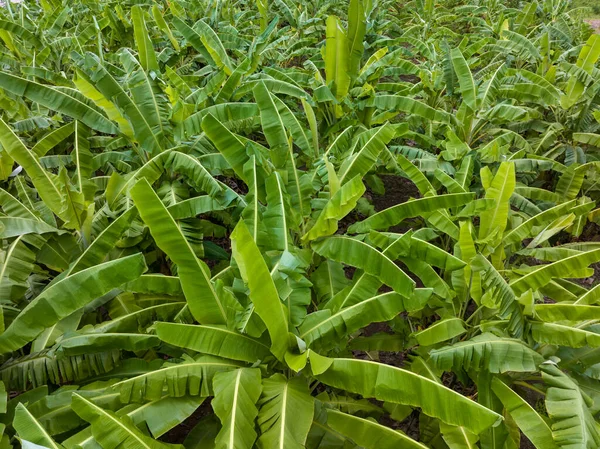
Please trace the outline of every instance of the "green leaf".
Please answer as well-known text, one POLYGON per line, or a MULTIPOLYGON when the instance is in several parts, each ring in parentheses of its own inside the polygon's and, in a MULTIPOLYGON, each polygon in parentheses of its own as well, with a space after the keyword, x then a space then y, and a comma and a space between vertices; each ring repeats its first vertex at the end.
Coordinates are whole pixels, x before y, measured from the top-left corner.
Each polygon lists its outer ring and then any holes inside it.
POLYGON ((243 279, 250 291, 250 298, 258 315, 266 326, 271 338, 271 352, 281 361, 288 347, 288 324, 286 306, 280 301, 278 293, 265 261, 243 220, 240 220, 231 235, 232 254, 238 266, 243 279))
POLYGON ((67 334, 62 338, 58 344, 59 350, 67 356, 72 356, 107 351, 113 349, 120 349, 130 351, 142 351, 157 346, 160 342, 156 336, 146 334, 130 333, 112 333, 108 332, 98 333, 88 333, 83 331, 72 334, 67 334))
POLYGON ((349 57, 348 66, 348 72, 352 84, 358 75, 361 61, 364 51, 364 39, 366 32, 366 21, 363 0, 352 0, 349 2, 348 15, 348 53, 349 57))
POLYGON ((558 205, 545 210, 523 222, 518 226, 506 233, 503 239, 504 245, 519 243, 526 239, 534 236, 536 227, 546 225, 549 221, 560 217, 567 214, 570 209, 575 205, 575 199, 558 205))
POLYGON ((57 89, 18 77, 4 72, 0 72, 0 87, 16 95, 25 97, 48 108, 69 116, 80 121, 95 130, 110 134, 117 134, 118 131, 116 127, 110 120, 93 108, 71 96, 57 89))
POLYGON ((459 370, 472 368, 477 369, 483 368, 492 373, 501 373, 510 371, 519 372, 537 372, 539 364, 544 361, 542 356, 528 347, 520 340, 497 336, 490 333, 484 333, 469 340, 431 351, 430 356, 432 363, 437 367, 444 370, 453 369, 459 370))
POLYGON ((254 421, 258 414, 256 404, 261 394, 262 389, 261 380, 261 374, 259 369, 240 368, 234 371, 217 373, 213 379, 214 397, 211 403, 214 411, 221 421, 222 427, 215 439, 215 448, 242 449, 251 449, 257 436, 254 421))
POLYGON ((361 241, 347 237, 331 237, 313 244, 313 249, 322 256, 362 269, 367 273, 376 277, 382 282, 393 288, 396 292, 405 297, 410 297, 415 287, 415 282, 399 268, 395 265, 393 261, 381 252, 369 245, 361 241))
POLYGON ((188 356, 183 357, 183 362, 177 363, 167 362, 159 368, 150 370, 121 381, 114 384, 111 388, 120 392, 121 403, 140 402, 146 400, 156 400, 162 398, 164 388, 170 397, 181 397, 186 395, 207 397, 212 395, 212 379, 216 373, 240 368, 240 363, 233 361, 205 355, 201 355, 193 359, 188 356))
POLYGON ((271 157, 276 167, 283 167, 288 153, 288 139, 284 124, 277 108, 269 91, 263 82, 259 82, 254 87, 253 91, 256 102, 259 106, 262 129, 270 148, 271 157))
POLYGON ((533 322, 531 326, 532 335, 535 340, 542 343, 553 344, 576 348, 587 346, 592 347, 600 347, 600 334, 577 328, 561 324, 551 323, 543 323, 533 322))
POLYGON ((5 122, 0 119, 0 144, 7 153, 20 165, 24 168, 34 184, 39 195, 42 200, 55 214, 60 215, 62 208, 62 203, 61 199, 63 196, 58 186, 58 182, 56 176, 48 172, 44 169, 35 155, 31 153, 5 122))
POLYGON ((289 196, 286 191, 281 177, 278 172, 274 172, 266 179, 267 207, 263 214, 263 222, 269 231, 264 245, 270 249, 283 251, 289 249, 290 245, 290 239, 289 234, 293 227, 293 223, 290 216, 291 206, 290 208, 289 196))
POLYGON ((180 47, 178 42, 173 35, 159 8, 157 4, 152 5, 152 15, 156 24, 167 36, 172 44, 174 49, 178 52, 180 51, 180 47))
POLYGON ((351 180, 345 183, 331 198, 327 203, 321 212, 312 228, 303 236, 303 240, 308 241, 334 234, 338 228, 338 222, 342 219, 355 208, 358 201, 362 196, 366 189, 360 177, 356 176, 351 180))
POLYGON ((520 429, 535 446, 538 449, 542 448, 555 449, 558 447, 553 439, 552 431, 550 427, 543 418, 529 403, 498 378, 493 378, 491 386, 494 393, 500 400, 503 404, 506 410, 516 422, 520 429))
POLYGON ((37 219, 32 219, 13 217, 0 217, 0 238, 5 239, 31 234, 35 234, 40 235, 48 233, 54 233, 61 234, 62 232, 55 228, 37 219))
POLYGON ((453 116, 445 111, 435 109, 420 101, 408 97, 397 95, 377 95, 373 101, 373 106, 387 112, 403 112, 407 114, 412 114, 434 122, 446 123, 448 124, 453 122, 453 116))
POLYGON ((432 244, 423 240, 414 237, 413 231, 409 231, 395 241, 387 250, 396 257, 406 257, 418 260, 447 271, 452 271, 460 269, 465 266, 465 262, 452 255, 432 244))
POLYGON ((420 346, 430 346, 456 337, 465 333, 464 322, 459 318, 450 318, 448 319, 440 320, 429 327, 419 332, 413 334, 420 346))
POLYGON ((248 183, 248 181, 244 173, 244 166, 249 160, 244 143, 234 134, 230 131, 217 119, 210 113, 203 117, 202 122, 202 129, 214 144, 217 149, 223 156, 228 163, 239 178, 248 183))
POLYGON ((102 95, 107 100, 115 104, 127 119, 130 124, 136 139, 141 146, 147 151, 152 154, 160 153, 163 149, 162 143, 160 137, 154 131, 151 124, 147 120, 144 109, 147 105, 138 105, 124 89, 122 84, 117 81, 109 72, 95 55, 87 53, 85 58, 84 67, 89 77, 90 82, 102 95))
POLYGON ((84 192, 84 182, 88 180, 92 172, 92 155, 90 151, 89 139, 90 135, 89 129, 77 121, 76 120, 74 129, 75 137, 75 145, 71 155, 76 166, 76 180, 79 191, 82 193, 84 192))
POLYGON ((224 327, 204 325, 191 325, 159 322, 154 325, 158 337, 165 342, 180 347, 193 350, 198 352, 251 363, 262 360, 269 355, 269 347, 261 342, 250 337, 230 330, 224 327))
POLYGON ((458 78, 461 93, 463 97, 463 100, 468 107, 473 111, 477 111, 477 89, 470 68, 461 51, 460 48, 455 48, 451 50, 451 58, 453 67, 458 78))
POLYGON ((600 307, 580 304, 562 304, 535 304, 533 308, 536 318, 546 322, 569 321, 583 321, 600 319, 600 307))
POLYGON ((535 291, 544 286, 552 279, 556 277, 560 278, 564 278, 578 270, 585 268, 594 263, 600 261, 600 249, 598 249, 571 256, 550 264, 544 265, 513 281, 508 285, 519 295, 530 289, 535 291))
POLYGON ((361 328, 375 322, 389 321, 401 312, 419 310, 424 304, 419 302, 419 296, 405 298, 394 292, 379 294, 333 313, 327 309, 308 314, 299 329, 299 336, 309 345, 324 338, 331 339, 338 339, 352 333, 361 328))
POLYGON ((117 260, 106 262, 84 270, 63 279, 46 288, 41 294, 28 304, 0 337, 0 353, 5 353, 19 349, 37 336, 46 329, 90 302, 125 283, 133 280, 140 276, 146 268, 145 262, 142 254, 135 254, 117 260))
POLYGON ((335 97, 339 100, 347 95, 350 84, 350 78, 348 68, 349 61, 348 52, 348 47, 346 34, 342 28, 339 19, 335 16, 331 15, 327 17, 326 26, 325 65, 326 80, 328 85, 333 85, 333 90, 335 97))
POLYGON ((228 307, 219 295, 210 279, 210 272, 208 267, 203 261, 199 260, 177 224, 146 180, 142 178, 131 190, 131 195, 139 211, 141 217, 149 227, 151 233, 158 245, 170 258, 177 265, 179 278, 191 312, 198 322, 205 324, 226 324, 228 315, 228 307))
POLYGON ((379 155, 395 134, 393 129, 390 125, 386 124, 383 126, 367 131, 359 136, 358 144, 361 148, 345 159, 340 168, 338 174, 339 181, 341 185, 349 181, 356 176, 364 177, 367 173, 375 164, 379 155))
POLYGON ((277 374, 263 380, 263 392, 259 403, 260 407, 257 420, 261 435, 256 443, 259 449, 303 449, 312 423, 314 410, 314 399, 310 394, 305 381, 301 376, 287 379, 282 374, 277 374))
POLYGON ((484 211, 480 214, 480 221, 479 238, 484 239, 492 236, 495 231, 499 239, 506 228, 510 207, 509 201, 515 187, 515 168, 513 162, 502 162, 498 170, 491 183, 490 187, 486 189, 486 193, 485 198, 493 200, 495 205, 492 209, 484 211))
POLYGON ((56 443, 40 423, 22 403, 18 403, 16 407, 13 424, 13 426, 21 439, 26 440, 37 445, 52 449, 59 449, 62 447, 57 443, 56 443))
POLYGON ((450 449, 473 449, 477 448, 476 444, 479 439, 479 437, 463 427, 451 426, 440 422, 440 429, 443 439, 450 449))
POLYGON ((137 209, 131 207, 123 213, 100 233, 81 255, 71 266, 67 271, 67 276, 74 274, 84 269, 89 268, 101 263, 115 246, 123 234, 128 230, 131 225, 133 220, 137 217, 137 209))
POLYGON ((496 413, 469 399, 443 386, 436 382, 406 370, 370 361, 340 358, 330 359, 311 352, 309 356, 312 371, 316 378, 325 384, 335 388, 339 388, 370 398, 418 407, 426 414, 453 425, 462 426, 477 434, 501 421, 502 417, 496 413))
POLYGON ((104 449, 114 449, 118 447, 125 449, 162 449, 170 447, 170 446, 155 440, 143 434, 128 417, 118 417, 113 413, 103 409, 76 393, 73 393, 72 408, 80 417, 91 424, 92 432, 94 438, 104 449))
POLYGON ((473 193, 460 193, 456 194, 442 195, 417 199, 396 205, 375 214, 363 221, 356 223, 349 227, 348 231, 354 233, 366 232, 370 230, 382 230, 398 224, 407 218, 420 216, 443 209, 462 206, 471 202, 474 198, 473 193))
POLYGON ((541 365, 543 381, 548 385, 545 401, 547 410, 552 422, 552 432, 554 440, 559 447, 586 448, 591 449, 600 445, 600 433, 593 417, 588 408, 588 404, 577 384, 557 367, 549 362, 541 365))
POLYGON ((140 62, 144 70, 148 72, 153 71, 159 72, 158 64, 152 43, 152 42, 149 36, 144 17, 144 12, 140 6, 134 5, 131 9, 131 17, 134 29, 134 35, 138 51, 140 62))
POLYGON ((327 410, 327 425, 341 434, 353 440, 354 442, 367 449, 394 449, 400 447, 410 449, 428 449, 426 446, 410 438, 400 431, 397 431, 373 421, 337 411, 333 410, 327 410))

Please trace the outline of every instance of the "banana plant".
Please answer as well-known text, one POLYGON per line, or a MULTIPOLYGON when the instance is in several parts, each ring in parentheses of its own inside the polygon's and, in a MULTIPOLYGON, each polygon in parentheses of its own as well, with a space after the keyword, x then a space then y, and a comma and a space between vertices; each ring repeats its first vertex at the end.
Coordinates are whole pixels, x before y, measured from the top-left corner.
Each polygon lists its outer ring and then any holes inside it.
POLYGON ((594 448, 600 446, 598 382, 600 378, 600 292, 595 275, 600 253, 596 240, 600 127, 597 77, 600 42, 563 0, 512 2, 455 0, 399 2, 368 0, 293 2, 287 0, 108 2, 45 0, 6 4, 0 11, 0 443, 3 448, 97 449, 406 448, 433 449, 594 448))

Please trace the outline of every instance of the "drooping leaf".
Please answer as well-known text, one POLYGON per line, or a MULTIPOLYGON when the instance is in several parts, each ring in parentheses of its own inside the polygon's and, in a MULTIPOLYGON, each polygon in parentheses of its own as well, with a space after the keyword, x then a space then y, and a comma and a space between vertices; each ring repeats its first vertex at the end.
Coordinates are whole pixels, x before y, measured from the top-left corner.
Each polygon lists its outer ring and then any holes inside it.
POLYGON ((463 426, 473 432, 478 433, 502 420, 501 416, 492 411, 437 383, 409 371, 374 362, 355 359, 346 359, 340 358, 330 359, 311 352, 310 356, 311 368, 315 376, 322 382, 330 386, 380 400, 420 407, 425 414, 439 419, 449 424, 463 426))

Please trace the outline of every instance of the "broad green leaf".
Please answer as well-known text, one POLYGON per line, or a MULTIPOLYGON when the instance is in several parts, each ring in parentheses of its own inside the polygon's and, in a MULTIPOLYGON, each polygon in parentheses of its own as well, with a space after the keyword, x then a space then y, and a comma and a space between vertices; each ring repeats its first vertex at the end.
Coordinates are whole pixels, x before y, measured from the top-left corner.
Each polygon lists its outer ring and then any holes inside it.
POLYGON ((260 82, 255 85, 253 91, 256 102, 259 106, 262 129, 266 139, 269 144, 271 157, 275 166, 279 168, 283 166, 288 153, 288 139, 284 124, 277 108, 269 91, 264 83, 260 82))
POLYGON ((399 268, 395 265, 393 261, 385 255, 373 247, 361 241, 347 237, 331 237, 313 244, 313 249, 322 256, 362 269, 367 273, 378 278, 382 282, 393 288, 396 292, 405 297, 410 297, 415 287, 415 282, 399 268))
POLYGON ((465 262, 452 255, 432 244, 423 240, 414 237, 413 233, 410 231, 396 240, 386 251, 395 257, 405 257, 418 260, 447 271, 452 271, 460 269, 465 266, 465 262))
POLYGON ((240 220, 231 235, 232 247, 232 253, 244 281, 248 285, 250 292, 250 298, 258 315, 267 327, 271 340, 271 351, 280 361, 288 348, 288 323, 285 305, 280 301, 278 293, 265 261, 243 220, 240 220))
POLYGON ((531 329, 533 338, 537 341, 543 343, 560 345, 574 348, 578 348, 586 346, 593 347, 600 347, 600 334, 577 328, 561 324, 551 323, 542 323, 534 322, 531 329))
POLYGON ((63 196, 58 186, 58 181, 56 175, 48 172, 42 167, 37 157, 33 154, 29 150, 9 127, 5 122, 0 119, 0 143, 5 151, 20 165, 24 168, 34 184, 41 199, 55 214, 60 215, 62 208, 62 203, 61 199, 63 196))
POLYGON ((247 178, 244 174, 243 168, 249 159, 244 143, 234 134, 230 131, 217 119, 212 114, 208 114, 203 117, 202 124, 202 129, 214 144, 217 149, 223 156, 239 178, 247 182, 247 178))
POLYGON ((33 219, 13 217, 0 217, 0 238, 6 239, 31 234, 35 234, 40 235, 48 233, 62 233, 61 231, 37 219, 33 219))
POLYGON ((144 259, 141 253, 126 257, 94 266, 62 279, 46 289, 25 307, 17 317, 0 337, 0 353, 6 353, 19 349, 37 336, 47 328, 99 297, 127 282, 132 281, 141 275, 146 268, 144 259))
POLYGON ((426 414, 453 425, 462 426, 477 434, 501 421, 502 417, 496 413, 465 397, 427 378, 403 369, 365 360, 337 358, 330 359, 311 352, 309 358, 314 376, 325 384, 336 388, 340 388, 370 398, 418 407, 426 414))
POLYGON ((426 449, 426 446, 410 438, 405 434, 370 420, 333 410, 327 410, 327 425, 336 431, 344 435, 363 447, 367 449, 391 449, 400 447, 410 449, 426 449))
POLYGON ((484 333, 469 340, 434 350, 430 352, 431 361, 437 367, 444 370, 453 369, 485 369, 492 373, 501 373, 509 371, 520 372, 537 372, 539 364, 543 362, 543 357, 519 340, 496 336, 490 333, 484 333))
POLYGON ((257 419, 257 423, 261 433, 256 444, 259 449, 303 449, 313 419, 314 407, 314 399, 310 394, 305 380, 301 377, 294 377, 288 380, 282 374, 277 374, 263 380, 263 389, 261 398, 259 402, 259 411, 257 419))
MULTIPOLYGON (((24 243, 25 236, 18 237, 2 252, 0 270, 0 298, 4 301, 17 301, 24 295, 28 288, 28 279, 34 269, 34 265, 36 257, 34 252, 24 243)), ((0 330, 4 331, 3 325, 0 330)))
POLYGON ((435 323, 429 327, 413 334, 419 344, 423 346, 430 346, 456 337, 465 333, 464 322, 458 318, 451 318, 442 320, 435 323))
POLYGON ((275 172, 266 179, 267 206, 263 214, 263 220, 264 224, 268 230, 268 238, 265 239, 265 247, 271 249, 284 251, 289 249, 290 245, 290 241, 289 232, 294 228, 290 215, 291 208, 289 200, 289 195, 285 189, 283 181, 279 173, 275 172))
POLYGON ((394 292, 390 292, 371 297, 334 313, 327 309, 314 312, 306 317, 299 329, 300 338, 306 341, 309 346, 314 342, 325 338, 330 339, 334 338, 338 339, 374 322, 382 322, 390 320, 403 311, 417 311, 425 304, 419 303, 419 299, 416 295, 410 298, 405 298, 394 292))
POLYGON ((161 366, 152 370, 145 370, 141 374, 137 372, 129 373, 130 378, 123 380, 112 385, 111 389, 119 392, 122 403, 141 402, 145 400, 155 400, 162 397, 164 388, 170 397, 181 397, 186 395, 207 397, 212 395, 212 379, 216 373, 240 368, 240 363, 233 361, 205 355, 201 355, 193 359, 188 356, 184 356, 183 361, 178 363, 166 362, 161 366))
POLYGON ((137 211, 133 206, 122 214, 101 232, 67 271, 67 276, 78 272, 84 269, 92 267, 102 262, 108 254, 115 246, 117 242, 121 237, 129 228, 132 222, 137 216, 137 211))
POLYGON ((192 248, 177 224, 146 180, 142 178, 130 191, 141 217, 149 227, 150 231, 158 245, 170 258, 177 265, 179 278, 191 312, 200 324, 226 324, 228 315, 228 306, 218 294, 210 278, 210 272, 208 267, 204 262, 197 258, 192 248))
POLYGON ((134 35, 138 51, 140 62, 144 70, 148 72, 153 71, 159 72, 158 64, 152 43, 146 25, 144 17, 144 12, 140 6, 134 5, 131 9, 131 17, 134 29, 134 35))
POLYGON ((455 48, 451 50, 451 58, 453 67, 458 78, 461 93, 463 97, 463 100, 472 111, 477 111, 477 89, 470 68, 461 51, 460 48, 455 48))
POLYGON ((26 440, 37 445, 52 449, 59 449, 62 447, 57 443, 56 443, 40 423, 22 403, 19 403, 16 408, 14 417, 13 426, 21 439, 26 440))
POLYGON ((370 130, 359 136, 359 149, 344 160, 337 175, 341 185, 349 181, 356 176, 364 177, 377 161, 379 155, 394 136, 394 130, 390 125, 386 124, 380 127, 370 130))
POLYGON ((513 281, 509 285, 517 294, 521 294, 529 289, 536 290, 545 285, 553 278, 558 277, 566 277, 578 270, 585 268, 594 263, 600 261, 600 249, 590 251, 571 256, 550 264, 544 265, 513 281))
POLYGON ((180 47, 178 42, 173 35, 172 32, 164 18, 157 4, 152 5, 152 15, 158 27, 166 34, 170 41, 176 51, 180 51, 180 47))
POLYGON ((335 16, 331 15, 327 17, 326 28, 325 63, 325 69, 327 84, 333 86, 333 90, 335 97, 339 100, 346 96, 350 85, 350 77, 348 68, 349 62, 347 38, 346 34, 342 28, 339 19, 335 16))
POLYGON ((471 202, 474 198, 473 193, 461 193, 421 198, 396 205, 375 214, 363 221, 356 223, 349 227, 348 231, 355 233, 366 232, 372 229, 377 230, 385 229, 398 224, 405 219, 422 215, 442 209, 462 206, 471 202))
POLYGON ((453 119, 453 116, 446 112, 438 109, 435 109, 420 101, 408 97, 397 95, 377 95, 373 101, 373 106, 386 112, 397 111, 415 115, 434 122, 447 123, 452 123, 453 119))
POLYGON ((533 308, 535 316, 539 319, 546 322, 569 321, 583 321, 600 319, 600 307, 580 304, 562 304, 535 304, 533 308))
POLYGON ((591 449, 600 445, 600 434, 595 421, 588 408, 588 401, 584 397, 577 384, 557 367, 549 362, 541 365, 543 379, 548 387, 546 392, 545 403, 548 414, 552 420, 552 432, 554 440, 559 447, 587 448, 591 449))
POLYGON ((348 53, 349 57, 348 66, 348 73, 352 83, 359 74, 360 65, 364 50, 364 39, 366 31, 366 21, 363 0, 352 0, 349 2, 348 15, 348 31, 347 35, 348 43, 348 53))
POLYGON ((553 439, 551 427, 548 424, 529 403, 498 378, 492 378, 492 389, 495 394, 503 404, 506 410, 516 422, 520 429, 535 446, 537 448, 543 448, 554 449, 558 447, 553 439))
POLYGON ((502 162, 489 187, 486 191, 485 199, 492 199, 495 203, 495 207, 490 210, 483 211, 480 216, 481 222, 479 232, 479 238, 484 239, 490 237, 495 231, 499 237, 506 228, 510 208, 509 201, 515 187, 515 171, 514 164, 510 162, 502 162))
POLYGON ((248 449, 252 448, 257 435, 255 429, 254 421, 258 413, 256 404, 260 397, 262 389, 260 369, 241 368, 234 371, 217 373, 213 379, 214 398, 211 403, 214 411, 221 421, 222 427, 215 439, 215 448, 238 449, 248 449))
POLYGON ((4 72, 0 72, 0 87, 16 95, 25 97, 48 108, 72 117, 80 121, 95 130, 110 134, 116 134, 118 131, 116 127, 110 120, 93 108, 71 96, 57 89, 44 85, 4 72))
POLYGON ((169 445, 159 442, 143 434, 134 424, 131 420, 126 417, 118 417, 113 413, 103 409, 78 394, 74 393, 72 405, 74 411, 83 419, 91 424, 92 432, 95 440, 100 443, 103 448, 112 449, 119 447, 130 449, 156 449, 169 447, 169 445))
POLYGON ((480 438, 463 427, 454 426, 450 426, 444 423, 440 423, 440 429, 444 442, 448 445, 450 449, 473 449, 477 448, 477 442, 480 438))
POLYGON ((227 75, 232 75, 233 67, 225 49, 218 35, 207 23, 201 19, 194 25, 194 29, 198 31, 198 34, 203 45, 210 55, 216 66, 223 69, 227 75))
POLYGON ((308 241, 334 234, 338 228, 338 222, 342 219, 356 207, 357 202, 366 190, 364 185, 360 177, 356 176, 351 180, 345 183, 331 198, 327 203, 321 212, 312 228, 303 236, 303 240, 308 241))
POLYGON ((58 344, 58 349, 67 356, 71 356, 106 351, 113 349, 120 349, 130 351, 143 351, 159 345, 160 341, 157 337, 153 335, 134 333, 114 333, 108 332, 96 333, 78 332, 73 334, 67 334, 62 338, 58 344))
POLYGON ((269 355, 269 347, 259 341, 221 326, 177 324, 173 323, 159 322, 154 325, 158 337, 165 342, 180 347, 193 350, 198 352, 251 363, 262 360, 269 355))
POLYGON ((156 154, 163 151, 163 145, 159 136, 154 131, 151 124, 147 120, 143 110, 147 106, 139 105, 130 97, 124 89, 122 84, 119 83, 95 55, 88 53, 86 55, 84 67, 90 83, 103 95, 105 99, 115 104, 127 119, 130 124, 136 139, 141 146, 151 154, 156 154))
POLYGON ((567 213, 575 204, 574 200, 550 208, 536 215, 525 221, 515 228, 507 232, 503 238, 503 243, 507 245, 519 243, 526 239, 534 236, 534 228, 538 226, 545 225, 550 220, 558 218, 567 213))

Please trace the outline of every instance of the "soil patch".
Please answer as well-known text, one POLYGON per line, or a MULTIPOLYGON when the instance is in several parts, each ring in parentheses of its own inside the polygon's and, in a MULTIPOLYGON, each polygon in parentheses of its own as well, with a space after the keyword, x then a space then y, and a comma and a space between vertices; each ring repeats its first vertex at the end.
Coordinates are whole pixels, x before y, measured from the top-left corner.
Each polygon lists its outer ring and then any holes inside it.
POLYGON ((594 29, 595 33, 600 33, 600 19, 586 19, 585 22, 587 23, 594 29))
POLYGON ((377 212, 407 201, 411 198, 420 198, 421 196, 419 191, 414 183, 410 179, 395 175, 381 177, 385 187, 385 195, 373 195, 373 206, 377 212))

